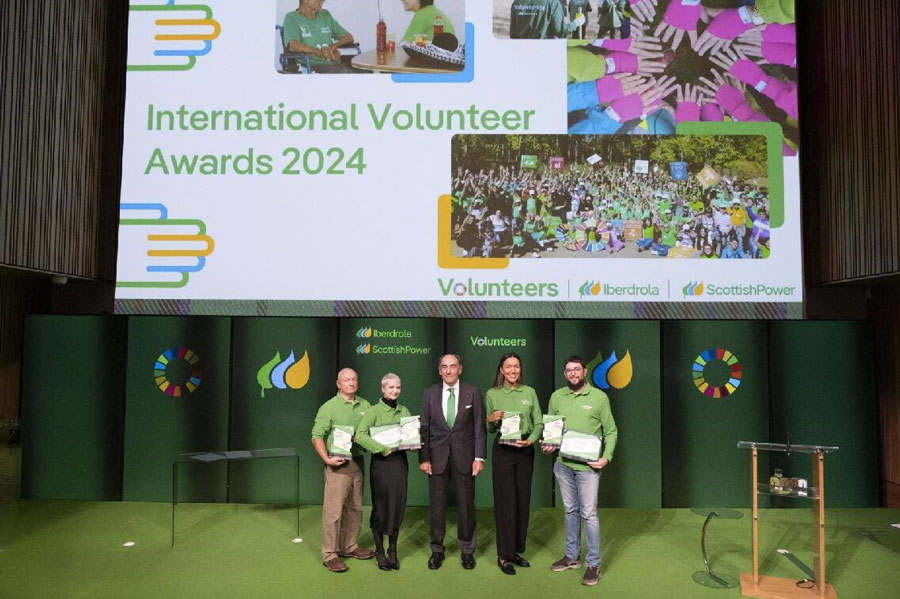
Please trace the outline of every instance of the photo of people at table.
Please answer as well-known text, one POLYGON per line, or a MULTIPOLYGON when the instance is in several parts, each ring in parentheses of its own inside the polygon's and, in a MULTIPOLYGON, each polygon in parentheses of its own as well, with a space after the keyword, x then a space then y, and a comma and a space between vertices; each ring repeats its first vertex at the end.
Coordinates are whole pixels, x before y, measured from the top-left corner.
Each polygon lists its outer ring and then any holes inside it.
POLYGON ((282 74, 357 74, 377 72, 410 72, 394 67, 407 64, 429 66, 435 70, 453 70, 464 52, 465 0, 276 0, 275 29, 275 68, 282 74))
POLYGON ((454 137, 452 152, 452 192, 451 243, 454 256, 470 258, 628 258, 761 259, 770 256, 769 197, 765 138, 760 136, 488 136, 464 135, 454 137))

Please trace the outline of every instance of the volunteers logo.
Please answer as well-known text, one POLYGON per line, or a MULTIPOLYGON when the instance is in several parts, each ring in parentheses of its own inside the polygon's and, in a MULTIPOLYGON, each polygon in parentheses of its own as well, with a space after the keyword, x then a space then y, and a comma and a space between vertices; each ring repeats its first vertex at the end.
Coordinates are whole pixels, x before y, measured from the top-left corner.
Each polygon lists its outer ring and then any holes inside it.
POLYGON ((470 336, 470 340, 473 347, 527 347, 527 340, 523 338, 488 337, 484 336, 470 336))
POLYGON ((437 280, 441 294, 445 297, 469 297, 486 298, 497 297, 510 298, 545 297, 556 298, 559 294, 559 287, 557 283, 537 282, 531 282, 521 283, 508 280, 484 282, 477 281, 471 277, 465 280, 458 280, 454 278, 445 279, 440 276, 437 280))
POLYGON ((263 365, 257 372, 257 381, 261 389, 261 397, 265 398, 265 390, 270 389, 301 389, 308 383, 310 375, 310 362, 306 350, 298 361, 295 357, 295 353, 292 349, 287 359, 282 360, 280 352, 276 351, 274 357, 263 365))
POLYGON ((157 358, 154 367, 154 380, 159 389, 169 396, 180 397, 184 394, 193 392, 200 384, 202 380, 202 370, 199 356, 193 351, 181 345, 164 350, 157 358))
POLYGON ((700 282, 689 282, 683 289, 683 296, 699 296, 703 294, 704 290, 704 284, 701 280, 700 282))
POLYGON ((733 394, 741 384, 742 376, 742 367, 736 356, 729 351, 719 347, 705 350, 695 359, 692 368, 692 375, 694 383, 700 393, 708 397, 717 398, 722 398, 733 394))
POLYGON ((134 235, 141 253, 131 257, 140 267, 132 276, 122 274, 120 265, 120 275, 129 280, 116 280, 116 287, 139 288, 182 288, 188 284, 190 275, 202 271, 205 266, 207 257, 213 252, 215 245, 214 239, 207 234, 205 223, 199 219, 169 218, 168 208, 162 203, 121 203, 120 208, 120 240, 124 237, 134 235))
POLYGON ((599 389, 606 390, 611 388, 622 389, 629 385, 633 376, 633 365, 629 349, 621 359, 617 357, 615 350, 604 360, 602 356, 602 352, 598 352, 596 356, 587 366, 587 370, 590 374, 592 384, 599 389))
POLYGON ((221 32, 221 25, 213 16, 212 8, 204 4, 196 3, 176 5, 176 0, 148 1, 144 3, 132 2, 129 7, 129 48, 128 71, 187 71, 194 67, 198 57, 207 55, 212 50, 212 41, 218 38, 221 32))

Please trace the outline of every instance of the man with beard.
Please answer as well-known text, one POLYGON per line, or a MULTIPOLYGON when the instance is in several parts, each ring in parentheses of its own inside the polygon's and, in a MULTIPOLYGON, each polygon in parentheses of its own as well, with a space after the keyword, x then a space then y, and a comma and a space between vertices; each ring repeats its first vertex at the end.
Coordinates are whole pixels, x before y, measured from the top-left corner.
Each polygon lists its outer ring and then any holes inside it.
MULTIPOLYGON (((557 390, 550 397, 548 414, 565 416, 565 429, 602 437, 602 454, 598 461, 583 463, 558 456, 553 469, 563 499, 565 516, 566 550, 564 557, 551 565, 551 570, 557 572, 580 568, 581 536, 581 523, 583 519, 587 547, 585 560, 587 568, 581 581, 582 585, 597 585, 601 575, 600 527, 597 512, 598 489, 601 470, 609 464, 613 456, 617 439, 617 429, 611 410, 608 396, 602 391, 586 383, 586 362, 579 356, 571 356, 565 361, 564 370, 567 386, 557 390)), ((544 445, 541 450, 546 454, 550 454, 558 448, 544 445)))

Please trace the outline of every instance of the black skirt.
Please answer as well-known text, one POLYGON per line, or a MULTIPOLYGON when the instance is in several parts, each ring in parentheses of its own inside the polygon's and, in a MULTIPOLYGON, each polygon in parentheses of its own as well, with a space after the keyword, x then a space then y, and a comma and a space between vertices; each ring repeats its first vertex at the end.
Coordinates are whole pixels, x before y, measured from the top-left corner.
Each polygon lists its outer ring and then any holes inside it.
POLYGON ((408 480, 408 467, 406 451, 396 451, 385 457, 379 454, 373 454, 371 461, 370 472, 372 507, 370 522, 370 526, 376 534, 391 535, 398 533, 404 515, 407 498, 408 480))

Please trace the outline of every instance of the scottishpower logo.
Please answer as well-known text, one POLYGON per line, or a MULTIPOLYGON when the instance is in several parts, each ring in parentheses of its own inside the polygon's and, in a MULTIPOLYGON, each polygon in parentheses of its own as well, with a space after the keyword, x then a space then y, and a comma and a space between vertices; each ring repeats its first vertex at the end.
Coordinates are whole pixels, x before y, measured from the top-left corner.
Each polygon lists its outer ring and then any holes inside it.
POLYGON ((273 358, 264 364, 257 372, 257 381, 261 389, 261 397, 265 398, 265 391, 271 389, 291 389, 298 390, 304 387, 308 383, 310 375, 310 363, 308 354, 305 350, 302 356, 299 360, 295 358, 295 353, 292 349, 287 359, 282 359, 280 352, 276 352, 273 358))
POLYGON ((370 354, 372 348, 371 344, 361 344, 355 349, 356 353, 363 355, 370 354))
POLYGON ((488 337, 484 336, 470 336, 470 340, 473 347, 527 347, 527 340, 523 338, 488 337))
POLYGON ((599 389, 606 390, 611 388, 622 389, 629 385, 633 376, 633 366, 630 351, 626 350, 625 354, 622 358, 618 358, 615 349, 605 360, 602 356, 602 351, 598 352, 594 359, 587 366, 587 370, 590 374, 592 384, 599 389))
POLYGON ((683 296, 699 296, 703 295, 704 289, 704 283, 701 281, 697 282, 690 282, 684 286, 683 291, 683 296))

